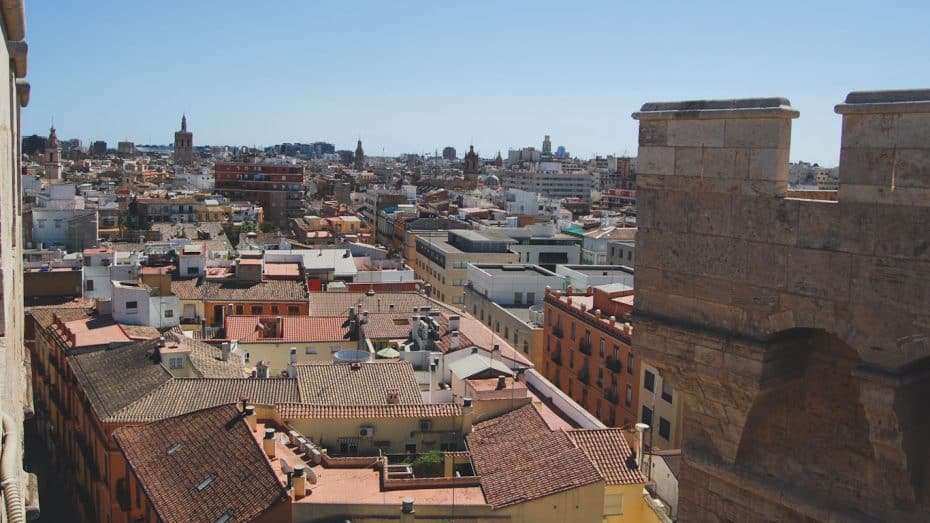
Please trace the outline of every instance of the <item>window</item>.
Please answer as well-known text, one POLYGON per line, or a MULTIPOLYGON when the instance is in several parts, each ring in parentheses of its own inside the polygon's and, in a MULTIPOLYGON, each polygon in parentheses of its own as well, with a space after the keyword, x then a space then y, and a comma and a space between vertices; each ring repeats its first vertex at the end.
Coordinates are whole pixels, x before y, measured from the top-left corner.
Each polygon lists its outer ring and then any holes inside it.
POLYGON ((643 405, 642 410, 641 418, 641 422, 647 425, 652 426, 653 411, 647 406, 643 405))
POLYGON ((173 318, 174 314, 173 315, 174 311, 171 309, 169 309, 164 311, 164 317, 167 318, 173 318))
POLYGON ((529 346, 527 340, 524 340, 523 343, 523 352, 526 354, 530 353, 529 352, 529 346))
POLYGON ((183 366, 183 359, 180 357, 170 357, 169 360, 169 368, 172 369, 181 369, 183 366))
POLYGON ((530 305, 531 305, 535 303, 535 292, 527 292, 526 295, 526 303, 530 305))
POLYGON ((627 406, 631 406, 632 402, 633 392, 632 385, 627 385, 626 391, 625 402, 627 406))
POLYGON ((276 315, 278 314, 279 310, 279 309, 278 305, 271 305, 271 314, 276 315))
POLYGON ((256 306, 254 305, 250 307, 251 314, 256 315, 261 315, 263 311, 263 307, 261 306, 256 306))
POLYGON ((605 340, 604 338, 600 338, 599 349, 599 354, 602 358, 605 354, 605 340))
POLYGON ((127 301, 125 305, 126 307, 127 313, 133 314, 138 312, 138 302, 136 301, 127 301))
POLYGON ((299 312, 299 307, 295 305, 289 305, 287 309, 287 314, 290 315, 297 315, 299 312))
POLYGON ((628 374, 633 374, 634 372, 634 358, 632 352, 630 352, 632 351, 628 352, 627 363, 627 370, 628 374))
POLYGON ((311 347, 307 347, 306 349, 305 347, 305 354, 308 355, 316 355, 317 353, 316 349, 311 347))
POLYGON ((453 286, 463 286, 464 284, 464 280, 462 279, 454 279, 452 283, 453 286))
POLYGON ((522 292, 514 292, 514 304, 518 304, 516 305, 522 304, 522 292))
POLYGON ((673 400, 673 388, 667 380, 663 380, 662 385, 662 391, 661 396, 663 400, 671 404, 673 400))
POLYGON ((659 428, 659 435, 667 441, 670 441, 670 437, 671 427, 670 422, 663 417, 660 417, 659 428))
POLYGON ((628 251, 627 254, 627 260, 632 260, 632 257, 633 251, 628 251))
POLYGON ((505 326, 504 330, 505 336, 504 334, 504 339, 509 339, 509 327, 505 326))
POLYGON ((582 391, 582 396, 581 400, 582 406, 586 405, 587 403, 587 388, 583 388, 582 391))
POLYGON ((453 296, 452 299, 452 303, 455 304, 463 304, 464 302, 464 296, 453 296))
POLYGON ((60 229, 62 224, 62 220, 60 219, 55 219, 54 221, 55 227, 56 229, 60 229))
POLYGON ((650 371, 646 369, 644 376, 644 385, 643 385, 645 389, 651 392, 655 392, 655 375, 650 371))
POLYGON ((248 352, 246 352, 244 356, 244 361, 245 363, 249 363, 250 361, 250 353, 248 352))
POLYGON ((574 321, 573 321, 570 326, 570 338, 571 340, 575 340, 576 336, 576 329, 574 321))
POLYGON ((244 309, 242 305, 237 305, 236 304, 235 309, 237 315, 242 315, 244 309))
POLYGON ((86 280, 85 283, 85 291, 94 291, 94 280, 86 280))

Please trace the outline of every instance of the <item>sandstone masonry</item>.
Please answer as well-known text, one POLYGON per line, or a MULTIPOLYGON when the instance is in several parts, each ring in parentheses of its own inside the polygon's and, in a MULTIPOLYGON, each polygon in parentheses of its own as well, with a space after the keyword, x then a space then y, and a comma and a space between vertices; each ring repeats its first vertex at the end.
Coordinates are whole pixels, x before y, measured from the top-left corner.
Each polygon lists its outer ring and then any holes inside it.
POLYGON ((681 476, 680 521, 930 521, 930 245, 930 90, 851 93, 835 110, 843 116, 840 187, 834 201, 787 197, 791 121, 800 114, 783 98, 645 104, 633 117, 639 120, 638 222, 634 352, 654 365, 685 395, 684 448, 686 457, 681 476))

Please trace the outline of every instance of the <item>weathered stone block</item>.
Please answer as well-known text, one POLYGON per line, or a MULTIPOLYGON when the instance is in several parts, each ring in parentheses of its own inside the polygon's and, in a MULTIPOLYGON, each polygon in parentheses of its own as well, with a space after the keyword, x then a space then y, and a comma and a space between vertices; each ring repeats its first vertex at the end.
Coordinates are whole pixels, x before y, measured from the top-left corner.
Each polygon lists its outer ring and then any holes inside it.
POLYGON ((734 231, 734 236, 753 241, 786 245, 793 245, 797 239, 799 201, 795 200, 782 198, 759 198, 742 196, 733 200, 732 204, 734 231))
POLYGON ((848 299, 849 293, 851 262, 851 256, 845 253, 808 249, 794 248, 789 250, 788 273, 788 290, 799 294, 818 297, 829 297, 835 299, 848 299))
POLYGON ((652 147, 640 147, 637 162, 638 174, 674 175, 675 171, 675 148, 651 146, 652 147))
POLYGON ((899 148, 916 148, 925 149, 930 148, 930 113, 907 113, 899 114, 895 124, 895 145, 899 148))
POLYGON ((726 121, 725 138, 724 146, 731 147, 767 148, 780 149, 788 149, 790 141, 790 119, 747 119, 731 119, 726 121))
MULTIPOLYGON (((893 172, 894 178, 894 184, 896 188, 930 188, 930 149, 897 149, 897 154, 893 172)), ((926 145, 930 148, 930 140, 926 145)))
POLYGON ((788 149, 772 149, 752 148, 750 152, 749 175, 749 180, 766 180, 787 183, 788 177, 788 149))
POLYGON ((880 206, 874 206, 880 215, 876 220, 874 232, 875 255, 880 256, 903 257, 921 260, 930 260, 930 228, 930 207, 880 206))
POLYGON ((751 283, 758 286, 779 289, 784 288, 786 282, 787 258, 788 246, 751 242, 748 246, 748 273, 747 280, 751 283))
POLYGON ((883 304, 908 311, 923 312, 930 306, 930 262, 890 258, 857 256, 853 258, 852 271, 852 301, 861 304, 872 304, 876 306, 883 304))
POLYGON ((757 180, 744 181, 741 185, 741 195, 752 197, 769 196, 784 196, 787 192, 787 180, 783 181, 757 180))
POLYGON ((726 120, 669 120, 668 125, 668 145, 673 146, 693 147, 697 146, 720 147, 724 145, 725 126, 726 120))
POLYGON ((930 207, 930 189, 910 187, 892 189, 891 187, 870 185, 841 184, 837 195, 840 202, 867 202, 891 205, 913 206, 930 207))
POLYGON ((892 172, 896 154, 892 148, 842 147, 840 156, 839 175, 841 187, 845 185, 874 185, 890 188, 891 184, 892 172))
POLYGON ((668 145, 667 135, 668 133, 668 121, 664 120, 643 120, 639 126, 639 146, 664 146, 668 145))
POLYGON ((703 155, 704 149, 700 147, 676 147, 675 152, 675 174, 678 176, 688 176, 697 177, 701 175, 703 166, 703 155))
POLYGON ((900 115, 896 114, 845 114, 843 118, 841 147, 868 147, 885 148, 894 146, 896 142, 896 136, 895 127, 900 115))
POLYGON ((860 254, 871 254, 874 250, 876 228, 880 217, 879 209, 876 205, 852 202, 840 204, 830 202, 808 201, 801 200, 799 204, 799 221, 797 246, 816 249, 842 251, 860 254))
POLYGON ((669 244, 669 250, 665 255, 668 260, 667 268, 681 272, 738 280, 744 280, 747 272, 747 245, 744 241, 728 238, 693 234, 688 236, 665 239, 669 244))
POLYGON ((703 158, 703 176, 709 178, 725 178, 741 180, 749 179, 749 153, 750 149, 744 148, 705 148, 703 158))
MULTIPOLYGON (((686 195, 689 203, 679 207, 677 212, 686 215, 686 222, 689 226, 689 230, 694 233, 721 236, 729 236, 732 232, 732 215, 731 208, 733 196, 726 193, 705 193, 698 195, 686 193, 680 193, 686 195)), ((665 211, 675 213, 676 209, 669 209, 665 211)))

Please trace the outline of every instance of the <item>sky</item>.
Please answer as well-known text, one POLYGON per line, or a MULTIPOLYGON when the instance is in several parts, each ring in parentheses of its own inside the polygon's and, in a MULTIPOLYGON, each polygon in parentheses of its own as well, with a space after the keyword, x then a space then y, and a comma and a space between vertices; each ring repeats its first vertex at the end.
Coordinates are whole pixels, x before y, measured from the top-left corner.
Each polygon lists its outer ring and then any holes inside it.
POLYGON ((185 112, 196 144, 263 145, 292 142, 326 141, 350 150, 361 137, 367 154, 432 153, 452 144, 461 157, 471 143, 484 158, 518 147, 540 147, 545 134, 574 155, 636 154, 637 123, 629 116, 647 101, 786 96, 802 115, 793 124, 791 159, 834 165, 838 162, 841 120, 832 109, 849 91, 930 87, 930 6, 924 1, 703 2, 549 1, 282 1, 198 0, 118 1, 26 0, 29 80, 32 86, 30 105, 23 111, 23 134, 46 134, 53 120, 60 138, 166 144, 171 142, 185 112))

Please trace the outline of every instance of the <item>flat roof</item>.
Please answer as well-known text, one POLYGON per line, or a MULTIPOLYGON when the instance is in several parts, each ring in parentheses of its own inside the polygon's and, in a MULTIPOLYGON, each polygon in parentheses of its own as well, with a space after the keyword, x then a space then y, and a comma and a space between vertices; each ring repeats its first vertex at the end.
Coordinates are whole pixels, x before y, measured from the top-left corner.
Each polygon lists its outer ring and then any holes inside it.
POLYGON ((526 272, 534 272, 542 276, 560 278, 558 274, 537 265, 525 264, 474 264, 476 268, 495 276, 504 276, 511 275, 515 273, 526 272))

